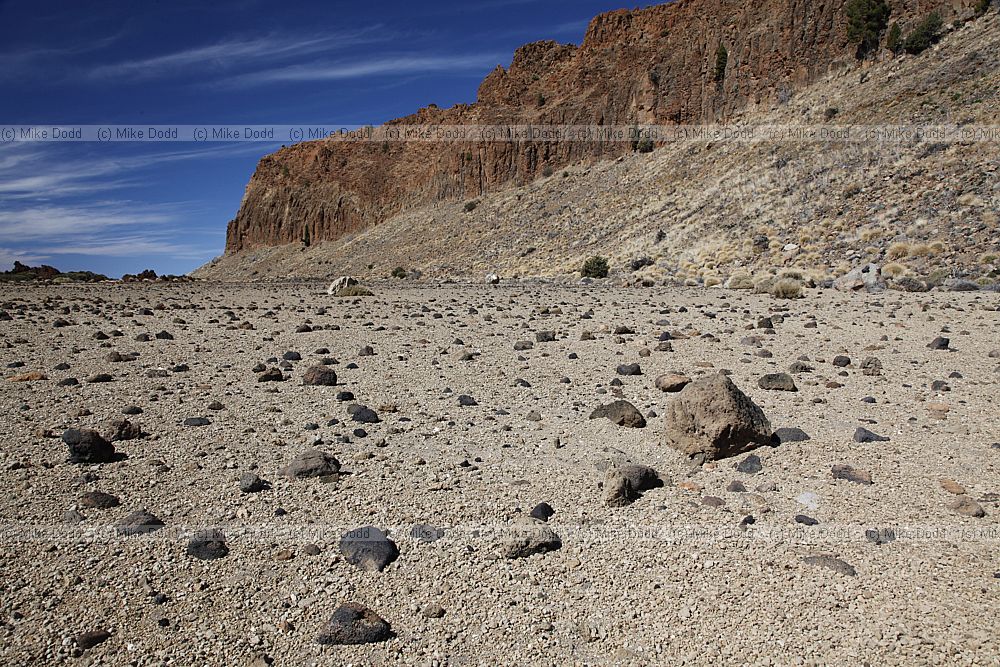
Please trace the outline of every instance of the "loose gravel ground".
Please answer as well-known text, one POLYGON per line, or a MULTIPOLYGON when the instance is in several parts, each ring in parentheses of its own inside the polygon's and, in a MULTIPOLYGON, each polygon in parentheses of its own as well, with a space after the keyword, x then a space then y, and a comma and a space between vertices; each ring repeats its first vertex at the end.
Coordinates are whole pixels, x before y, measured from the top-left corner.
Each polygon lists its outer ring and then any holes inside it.
POLYGON ((0 346, 7 380, 0 383, 0 628, 0 664, 11 665, 303 665, 382 664, 998 665, 1000 434, 997 429, 1000 370, 1000 295, 988 293, 846 295, 819 290, 796 302, 722 289, 627 289, 536 285, 372 287, 375 297, 337 300, 317 285, 189 285, 0 287, 0 346), (698 465, 665 444, 667 394, 655 388, 656 377, 672 371, 696 379, 721 370, 763 410, 774 429, 799 428, 810 438, 757 449, 760 471, 743 456, 698 465), (392 626, 389 640, 354 646, 321 646, 316 638, 344 602, 365 605, 392 626), (142 437, 113 441, 121 460, 96 464, 69 464, 64 429, 93 429, 110 438, 123 418, 141 427, 142 437), (555 511, 548 523, 562 547, 525 558, 504 558, 508 530, 543 501, 555 511), (627 463, 653 467, 665 483, 624 506, 608 506, 602 484, 609 468, 627 463), (385 532, 400 552, 380 570, 353 565, 340 552, 343 533, 369 525, 385 532), (309 448, 334 456, 341 469, 306 478, 279 474, 309 448), (627 429, 590 413, 619 399, 640 410, 648 426, 627 429), (150 534, 121 537, 114 526, 136 510, 148 510, 166 525, 150 534), (322 362, 338 376, 335 386, 303 385, 303 374, 322 362), (761 376, 789 372, 797 392, 761 389, 761 376), (836 465, 867 474, 870 484, 833 474, 836 465), (859 426, 889 441, 857 442, 859 426), (366 405, 380 421, 354 421, 366 405), (275 367, 285 381, 257 381, 275 367), (950 339, 945 350, 927 347, 938 336, 950 339), (638 363, 641 375, 615 372, 638 363))

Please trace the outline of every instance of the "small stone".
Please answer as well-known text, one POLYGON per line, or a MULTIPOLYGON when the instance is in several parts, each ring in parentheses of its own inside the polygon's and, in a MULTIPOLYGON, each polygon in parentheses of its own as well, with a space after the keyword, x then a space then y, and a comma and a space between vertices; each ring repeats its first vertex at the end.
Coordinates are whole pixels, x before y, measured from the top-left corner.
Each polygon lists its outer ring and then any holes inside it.
POLYGON ((345 533, 340 540, 339 548, 346 561, 366 571, 381 571, 399 556, 399 552, 395 543, 387 537, 384 532, 374 526, 366 526, 345 533))
POLYGON ((316 639, 317 643, 324 645, 354 645, 383 642, 389 639, 392 634, 389 624, 370 609, 361 604, 348 602, 341 605, 335 610, 331 619, 321 630, 316 639))
POLYGON ((438 619, 443 617, 446 613, 444 609, 440 604, 430 603, 424 607, 421 613, 426 618, 438 619))
POLYGON ((111 636, 109 632, 105 630, 94 630, 82 633, 73 638, 78 647, 84 650, 88 650, 109 639, 111 636))
POLYGON ((873 482, 870 474, 866 471, 854 468, 851 466, 843 464, 839 464, 832 467, 832 474, 834 479, 841 479, 860 484, 867 485, 871 485, 873 482))
POLYGON ((981 518, 986 515, 985 511, 980 504, 968 496, 962 495, 949 502, 947 508, 961 515, 974 518, 981 518))
POLYGON ((546 521, 553 516, 555 512, 551 505, 545 502, 543 502, 538 504, 530 511, 529 516, 542 521, 546 521))
POLYGON ((242 493, 248 494, 261 492, 271 488, 271 484, 254 473, 247 472, 242 474, 239 480, 239 487, 242 493))
POLYGON ((637 376, 642 374, 640 365, 636 363, 628 364, 619 365, 616 370, 618 375, 627 376, 637 376))
POLYGON ((853 566, 843 560, 827 555, 821 555, 817 556, 807 556, 802 559, 806 564, 825 568, 847 576, 857 576, 857 571, 853 566))
POLYGON ((116 531, 120 536, 133 536, 147 534, 155 531, 165 526, 164 522, 154 515, 145 510, 138 510, 128 515, 117 524, 116 531))
POLYGON ((195 534, 187 545, 186 553, 189 555, 202 560, 213 560, 222 558, 229 554, 229 549, 225 542, 225 536, 220 530, 207 530, 195 534))
POLYGON ((773 374, 768 374, 761 377, 758 382, 758 386, 762 389, 772 391, 783 391, 794 392, 798 391, 792 376, 786 373, 777 373, 773 374))
POLYGON ((338 379, 335 371, 325 366, 320 365, 309 368, 304 374, 302 380, 303 385, 312 386, 335 386, 338 379))
POLYGON ((747 490, 745 486, 741 481, 737 480, 733 480, 727 487, 727 492, 738 493, 745 493, 747 490))
POLYGON ((794 521, 799 524, 807 526, 814 526, 819 524, 819 521, 813 518, 806 515, 800 514, 794 517, 794 521))
POLYGON ((945 478, 942 478, 939 482, 942 489, 943 489, 949 493, 956 495, 963 495, 966 493, 966 489, 961 485, 953 480, 945 478))
POLYGON ((545 523, 529 517, 522 517, 515 520, 507 537, 501 547, 501 555, 508 559, 526 558, 536 554, 540 554, 560 549, 563 544, 558 535, 548 527, 545 523))
POLYGON ((68 462, 80 464, 105 463, 114 461, 117 457, 115 447, 94 430, 67 429, 62 435, 62 439, 69 449, 69 455, 68 462))
POLYGON ((756 454, 751 454, 735 465, 735 469, 739 472, 752 475, 760 473, 762 470, 762 464, 760 459, 756 454))
POLYGON ((284 468, 278 473, 289 478, 302 479, 337 475, 340 470, 340 462, 331 455, 316 449, 309 449, 295 458, 284 468))
POLYGON ((590 416, 590 420, 601 418, 605 418, 619 426, 630 428, 645 428, 646 424, 646 420, 634 405, 624 400, 619 400, 607 405, 601 406, 594 410, 590 416))

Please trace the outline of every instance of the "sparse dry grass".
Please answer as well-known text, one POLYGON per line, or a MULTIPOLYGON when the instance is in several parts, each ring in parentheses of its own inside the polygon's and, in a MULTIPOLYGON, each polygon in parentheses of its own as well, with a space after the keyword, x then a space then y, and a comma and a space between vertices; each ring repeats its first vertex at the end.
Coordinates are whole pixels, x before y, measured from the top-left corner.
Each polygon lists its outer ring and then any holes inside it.
POLYGON ((803 288, 802 283, 796 280, 788 278, 783 278, 773 283, 770 290, 770 294, 776 298, 789 299, 803 298, 803 288))
POLYGON ((887 264, 882 267, 882 271, 883 275, 889 278, 896 278, 908 273, 908 269, 900 263, 893 262, 887 264))
POLYGON ((373 292, 372 292, 366 288, 359 285, 353 285, 341 289, 334 295, 339 298, 362 297, 367 297, 374 296, 373 292))
POLYGON ((902 242, 894 242, 888 248, 885 254, 888 259, 893 260, 898 260, 909 256, 911 247, 908 243, 902 242))

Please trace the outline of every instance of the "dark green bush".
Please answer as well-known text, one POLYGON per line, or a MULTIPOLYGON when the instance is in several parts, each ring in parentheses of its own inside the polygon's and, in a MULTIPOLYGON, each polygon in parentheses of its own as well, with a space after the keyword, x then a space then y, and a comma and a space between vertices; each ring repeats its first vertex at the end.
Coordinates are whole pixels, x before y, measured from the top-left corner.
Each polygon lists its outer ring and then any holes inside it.
POLYGON ((903 46, 906 52, 912 55, 917 55, 928 49, 940 39, 940 32, 943 26, 943 21, 939 13, 933 12, 924 19, 904 41, 903 46))
POLYGON ((407 276, 407 272, 402 266, 397 266, 392 270, 391 275, 394 278, 401 279, 405 279, 407 276))
POLYGON ((655 149, 655 145, 651 138, 647 136, 640 139, 636 146, 636 150, 640 153, 651 153, 655 149))
POLYGON ((598 256, 594 256, 586 260, 582 268, 581 273, 582 277, 587 278, 607 278, 609 271, 609 264, 606 258, 598 256))
POLYGON ((877 49, 882 36, 888 25, 888 20, 891 10, 885 0, 849 0, 846 9, 848 20, 848 37, 850 41, 858 44, 857 51, 857 58, 862 59, 877 49))
POLYGON ((903 41, 901 28, 898 22, 894 22, 891 26, 887 40, 887 48, 892 51, 893 54, 898 55, 902 50, 902 45, 903 41))
POLYGON ((716 59, 714 79, 717 82, 721 82, 724 80, 728 62, 728 51, 724 45, 721 42, 717 50, 716 59))
POLYGON ((464 211, 469 212, 474 211, 478 205, 478 201, 469 201, 464 206, 464 211))

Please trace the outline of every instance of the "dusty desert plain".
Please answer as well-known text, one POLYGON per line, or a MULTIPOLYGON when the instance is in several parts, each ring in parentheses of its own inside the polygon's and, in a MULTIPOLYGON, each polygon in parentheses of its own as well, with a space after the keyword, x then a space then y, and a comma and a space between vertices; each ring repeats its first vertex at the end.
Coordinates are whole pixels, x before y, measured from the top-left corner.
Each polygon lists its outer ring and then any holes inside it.
MULTIPOLYGON (((644 665, 1000 665, 997 611, 1000 576, 999 296, 996 292, 848 294, 812 289, 799 301, 724 289, 530 285, 374 284, 369 298, 334 298, 318 283, 255 285, 214 284, 4 287, 0 292, 0 333, 5 379, 0 385, 0 663, 7 665, 644 665), (741 418, 766 436, 729 451, 688 454, 670 445, 741 418)), ((714 434, 735 443, 739 422, 714 434)))

